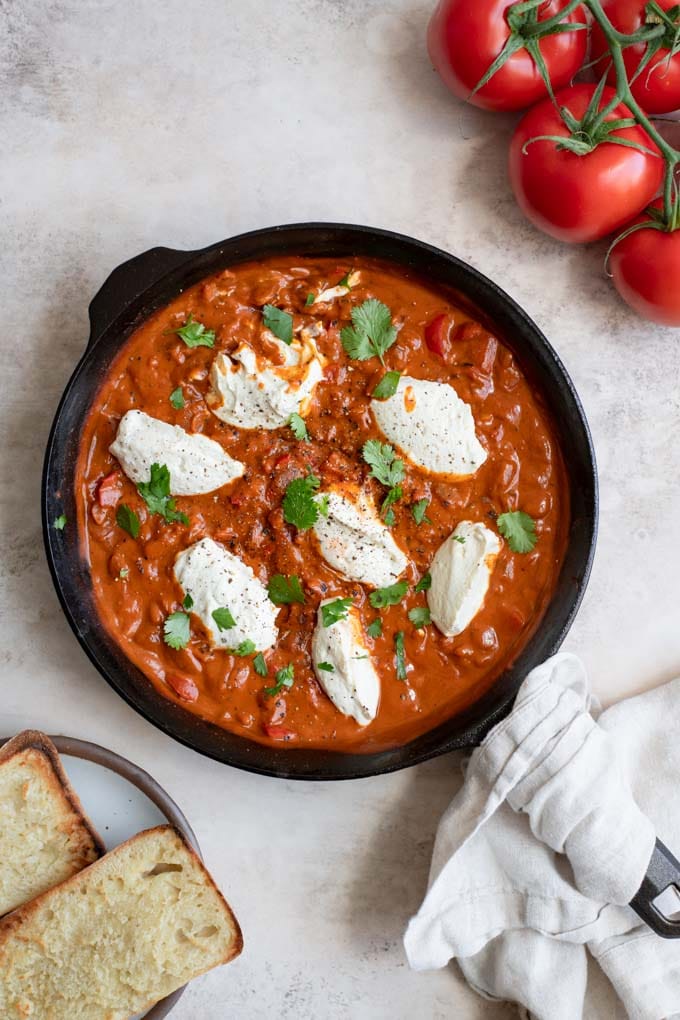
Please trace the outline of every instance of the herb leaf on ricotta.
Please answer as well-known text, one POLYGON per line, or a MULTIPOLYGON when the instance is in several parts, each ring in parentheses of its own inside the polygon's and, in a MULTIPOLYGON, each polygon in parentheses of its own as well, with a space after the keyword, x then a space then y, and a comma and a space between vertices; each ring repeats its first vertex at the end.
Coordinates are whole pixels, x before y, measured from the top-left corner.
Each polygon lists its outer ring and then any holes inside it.
POLYGON ((353 602, 352 598, 346 597, 344 598, 338 598, 321 606, 322 623, 324 627, 329 627, 338 622, 346 618, 349 610, 353 602))
POLYGON ((279 339, 288 345, 292 344, 293 334, 293 318, 291 314, 270 304, 265 304, 262 310, 264 326, 279 339))
POLYGON ((228 631, 236 625, 236 621, 227 607, 220 607, 212 612, 212 617, 220 631, 228 631))
POLYGON ((383 400, 391 397, 396 393, 400 378, 401 373, 397 371, 388 371, 382 378, 373 391, 371 397, 383 400))
POLYGON ((312 473, 305 477, 297 478, 290 482, 286 489, 282 505, 284 518, 287 522, 294 525, 300 530, 307 530, 315 524, 319 517, 320 509, 314 497, 314 493, 319 489, 320 479, 312 473))

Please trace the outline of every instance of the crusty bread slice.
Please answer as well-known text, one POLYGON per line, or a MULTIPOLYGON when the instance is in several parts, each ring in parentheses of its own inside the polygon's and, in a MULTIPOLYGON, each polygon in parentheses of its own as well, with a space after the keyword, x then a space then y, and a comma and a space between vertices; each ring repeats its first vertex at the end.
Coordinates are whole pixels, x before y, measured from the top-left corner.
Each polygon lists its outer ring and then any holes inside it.
POLYGON ((25 731, 6 743, 0 750, 0 916, 77 873, 100 857, 105 850, 103 842, 85 815, 79 800, 64 771, 55 747, 46 735, 33 731, 25 731))
POLYGON ((138 834, 87 869, 0 920, 0 1018, 8 1020, 126 1020, 200 974, 237 956, 243 947, 238 922, 195 853, 172 826, 161 826, 138 834))

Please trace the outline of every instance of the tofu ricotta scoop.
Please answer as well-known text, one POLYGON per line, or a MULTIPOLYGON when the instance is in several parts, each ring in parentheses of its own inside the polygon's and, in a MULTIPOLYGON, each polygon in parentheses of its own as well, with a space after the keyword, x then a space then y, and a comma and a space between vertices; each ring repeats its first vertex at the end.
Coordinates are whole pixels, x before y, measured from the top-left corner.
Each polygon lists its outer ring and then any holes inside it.
POLYGON ((243 641, 253 641, 256 651, 266 650, 276 642, 278 635, 276 623, 277 609, 269 599, 267 589, 255 575, 251 567, 211 538, 205 538, 181 552, 175 560, 174 574, 185 596, 190 596, 193 602, 190 610, 199 617, 210 634, 213 645, 223 649, 236 649, 243 641), (214 614, 219 609, 227 609, 234 621, 234 625, 225 629, 216 620, 214 614))
POLYGON ((230 457, 219 443, 203 435, 187 433, 183 428, 166 423, 138 410, 129 410, 121 419, 115 441, 110 446, 110 452, 118 460, 126 475, 136 484, 149 481, 152 463, 164 464, 169 468, 171 493, 175 495, 198 495, 215 491, 243 475, 244 465, 230 457))
POLYGON ((232 355, 218 354, 213 363, 210 376, 211 390, 206 399, 209 407, 220 420, 243 429, 275 429, 286 425, 292 413, 304 415, 315 387, 323 377, 323 362, 312 334, 313 330, 304 330, 289 345, 273 336, 268 337, 269 342, 276 350, 276 357, 269 359, 256 353, 252 346, 242 343, 232 355))
POLYGON ((492 573, 502 545, 500 538, 483 524, 464 521, 457 525, 454 531, 439 548, 430 566, 431 586, 426 595, 433 622, 446 637, 455 637, 464 631, 482 608, 489 588, 492 573))
POLYGON ((453 477, 472 476, 486 460, 487 454, 477 437, 471 407, 460 398, 451 384, 421 380, 405 375, 400 378, 395 394, 387 400, 372 400, 371 407, 375 421, 387 439, 392 443, 414 464, 432 473, 453 477))
POLYGON ((324 626, 322 607, 334 600, 326 598, 319 606, 316 628, 312 640, 312 654, 315 674, 320 685, 339 712, 354 719, 361 726, 367 726, 376 717, 380 695, 380 680, 371 659, 360 617, 356 609, 352 607, 348 610, 347 616, 328 626, 324 626))
POLYGON ((327 496, 327 513, 319 516, 314 528, 320 551, 327 563, 349 580, 361 582, 377 588, 386 587, 398 579, 408 565, 408 558, 395 541, 389 529, 381 520, 374 506, 364 492, 356 486, 348 485, 327 490, 322 495, 327 496))

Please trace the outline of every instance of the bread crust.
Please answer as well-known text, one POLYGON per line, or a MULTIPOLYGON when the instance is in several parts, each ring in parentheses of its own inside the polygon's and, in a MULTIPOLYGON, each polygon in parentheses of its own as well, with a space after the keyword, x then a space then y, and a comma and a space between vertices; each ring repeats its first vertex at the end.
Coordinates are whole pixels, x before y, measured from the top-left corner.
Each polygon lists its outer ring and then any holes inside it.
POLYGON ((46 759, 54 776, 56 788, 61 792, 81 826, 87 833, 91 841, 91 848, 83 846, 83 868, 91 864, 91 851, 95 852, 97 859, 106 854, 106 848, 103 840, 86 814, 81 802, 64 769, 56 747, 45 733, 34 730, 24 730, 9 740, 0 749, 0 768, 16 756, 33 749, 46 759))

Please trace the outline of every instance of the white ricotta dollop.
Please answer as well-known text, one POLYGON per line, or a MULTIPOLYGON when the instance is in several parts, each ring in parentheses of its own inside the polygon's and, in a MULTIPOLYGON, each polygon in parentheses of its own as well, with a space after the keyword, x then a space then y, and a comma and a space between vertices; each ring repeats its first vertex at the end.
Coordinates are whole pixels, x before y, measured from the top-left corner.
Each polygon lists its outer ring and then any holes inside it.
POLYGON ((326 516, 319 516, 314 528, 322 556, 335 569, 349 579, 377 587, 385 587, 393 583, 408 566, 408 558, 395 541, 390 531, 380 519, 375 507, 358 486, 347 484, 325 491, 328 498, 328 512, 326 516))
POLYGON ((193 600, 192 612, 199 616, 211 636, 213 644, 218 648, 233 649, 247 639, 253 640, 257 651, 266 650, 276 642, 278 635, 276 620, 278 610, 269 599, 267 590, 247 564, 210 538, 205 538, 179 553, 175 560, 174 574, 185 595, 190 595, 193 600), (235 621, 234 627, 221 631, 212 614, 216 609, 227 608, 235 621))
POLYGON ((280 358, 279 364, 256 354, 250 346, 242 343, 232 355, 218 354, 212 364, 210 380, 212 388, 206 399, 209 407, 218 418, 234 426, 245 429, 274 429, 284 426, 292 413, 305 414, 315 387, 323 377, 323 360, 314 340, 311 329, 305 329, 288 345, 274 336, 268 337, 269 342, 276 345, 280 358))
POLYGON ((470 406, 460 398, 450 384, 416 379, 408 376, 402 376, 394 395, 386 400, 372 400, 371 409, 376 422, 384 434, 412 463, 433 473, 460 478, 474 474, 488 456, 476 436, 474 420, 470 406))
POLYGON ((230 457, 219 443, 203 435, 187 433, 183 428, 162 421, 137 410, 129 410, 121 420, 116 437, 109 450, 119 462, 127 476, 136 484, 149 481, 152 463, 165 464, 170 472, 171 493, 175 495, 197 495, 214 491, 243 475, 244 465, 230 457))
POLYGON ((431 586, 427 593, 427 599, 433 621, 440 631, 448 637, 457 636, 467 627, 482 607, 489 587, 492 573, 502 545, 501 540, 497 534, 478 522, 462 521, 440 547, 435 555, 430 568, 431 586))
POLYGON ((312 305, 323 304, 328 303, 338 298, 347 296, 351 289, 359 283, 361 275, 359 271, 354 271, 348 274, 346 284, 341 284, 325 289, 315 296, 312 305))
POLYGON ((317 623, 312 640, 312 653, 314 670, 319 683, 331 701, 342 714, 354 718, 359 725, 366 726, 376 717, 380 694, 380 681, 369 654, 359 613, 355 608, 350 607, 347 617, 325 628, 323 624, 321 607, 334 599, 326 599, 319 608, 317 623), (333 671, 319 669, 319 662, 333 666, 333 671))

